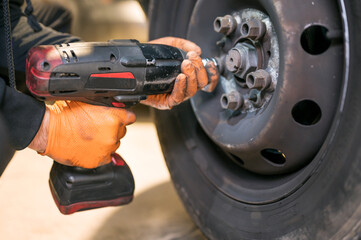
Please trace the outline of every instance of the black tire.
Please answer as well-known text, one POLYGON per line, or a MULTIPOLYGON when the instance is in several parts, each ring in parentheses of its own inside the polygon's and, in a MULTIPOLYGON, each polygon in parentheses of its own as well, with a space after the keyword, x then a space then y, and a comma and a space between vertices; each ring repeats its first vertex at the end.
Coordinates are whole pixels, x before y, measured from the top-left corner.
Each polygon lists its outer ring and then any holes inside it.
MULTIPOLYGON (((346 90, 335 117, 327 138, 316 157, 312 161, 312 170, 307 180, 299 183, 299 187, 286 197, 272 203, 260 205, 246 203, 233 199, 225 194, 207 178, 205 171, 215 171, 222 167, 238 168, 230 161, 226 161, 227 157, 207 136, 197 121, 190 103, 185 103, 175 108, 171 111, 156 111, 155 120, 163 152, 174 184, 189 214, 205 235, 211 239, 356 239, 361 239, 361 85, 359 61, 361 57, 361 50, 359 46, 361 39, 359 28, 361 24, 361 1, 345 0, 344 4, 348 22, 349 42, 349 60, 346 90)), ((150 39, 171 35, 182 37, 187 37, 188 24, 196 1, 174 1, 160 0, 151 2, 150 11, 150 39)), ((227 180, 232 176, 223 176, 227 180)))

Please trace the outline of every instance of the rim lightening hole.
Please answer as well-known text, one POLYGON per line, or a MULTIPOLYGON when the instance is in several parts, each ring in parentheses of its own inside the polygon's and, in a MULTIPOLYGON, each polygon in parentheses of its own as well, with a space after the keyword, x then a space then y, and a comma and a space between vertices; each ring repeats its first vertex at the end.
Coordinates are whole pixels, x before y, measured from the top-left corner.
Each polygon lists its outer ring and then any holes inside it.
POLYGON ((286 162, 286 158, 285 154, 281 151, 276 149, 272 149, 271 148, 267 149, 263 149, 261 152, 261 154, 265 160, 271 164, 279 167, 284 165, 286 162))
POLYGON ((292 116, 294 120, 298 123, 302 125, 308 126, 317 124, 321 118, 322 117, 322 113, 321 109, 317 103, 311 100, 304 100, 299 102, 293 107, 292 112, 292 116))
POLYGON ((244 161, 242 159, 235 155, 231 153, 230 154, 234 160, 238 163, 242 165, 244 165, 244 161))
POLYGON ((304 50, 308 53, 312 55, 318 55, 323 53, 327 51, 329 48, 331 44, 331 40, 327 38, 327 34, 328 30, 326 27, 319 25, 313 25, 308 27, 303 31, 303 32, 301 36, 301 44, 304 50))

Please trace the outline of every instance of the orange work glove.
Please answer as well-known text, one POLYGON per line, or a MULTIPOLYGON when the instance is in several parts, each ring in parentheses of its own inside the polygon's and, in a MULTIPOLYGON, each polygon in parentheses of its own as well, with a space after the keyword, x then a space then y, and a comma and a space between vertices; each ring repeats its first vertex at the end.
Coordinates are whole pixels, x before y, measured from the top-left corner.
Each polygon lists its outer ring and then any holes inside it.
POLYGON ((184 39, 172 37, 166 37, 151 41, 148 43, 157 44, 164 44, 179 48, 187 52, 187 58, 182 63, 181 67, 182 73, 178 75, 175 81, 174 87, 172 92, 168 94, 151 95, 145 100, 141 101, 143 104, 154 107, 158 109, 170 109, 174 106, 179 104, 195 95, 197 91, 204 88, 209 83, 210 83, 205 90, 210 92, 213 91, 218 82, 219 76, 218 71, 213 62, 209 61, 207 67, 211 79, 208 79, 207 73, 200 58, 201 50, 199 46, 192 42, 184 39))
POLYGON ((94 168, 107 163, 111 162, 111 154, 115 152, 120 144, 120 139, 126 134, 126 125, 133 123, 135 120, 135 114, 126 110, 86 104, 81 102, 71 101, 58 101, 52 105, 47 107, 50 112, 50 120, 48 128, 48 137, 46 149, 43 154, 52 158, 56 161, 64 165, 77 166, 85 168, 94 168))

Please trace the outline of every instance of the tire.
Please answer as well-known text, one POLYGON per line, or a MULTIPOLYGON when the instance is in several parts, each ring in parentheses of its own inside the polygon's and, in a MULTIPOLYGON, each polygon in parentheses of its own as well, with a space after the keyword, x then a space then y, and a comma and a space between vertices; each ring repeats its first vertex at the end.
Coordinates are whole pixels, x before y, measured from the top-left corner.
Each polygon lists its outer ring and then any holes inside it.
MULTIPOLYGON (((349 37, 349 46, 345 45, 344 76, 340 100, 326 138, 315 157, 306 165, 297 171, 303 180, 295 178, 292 184, 298 185, 286 195, 267 203, 253 203, 237 199, 228 194, 222 189, 235 183, 234 179, 241 178, 239 173, 245 171, 233 162, 226 153, 215 144, 199 123, 190 102, 184 103, 170 111, 155 111, 155 121, 164 156, 176 189, 188 212, 194 221, 209 239, 361 239, 361 84, 359 62, 361 55, 359 44, 361 37, 357 27, 361 25, 361 2, 351 0, 339 1, 339 6, 347 20, 344 30, 345 37, 349 37), (222 185, 217 184, 208 176, 213 175, 222 176, 222 185)), ((150 39, 169 35, 187 38, 190 26, 196 23, 190 22, 198 1, 172 1, 161 0, 150 2, 150 39)), ((292 182, 277 187, 277 190, 292 182)), ((262 178, 255 173, 254 178, 262 178)), ((241 193, 247 198, 247 192, 241 193)))

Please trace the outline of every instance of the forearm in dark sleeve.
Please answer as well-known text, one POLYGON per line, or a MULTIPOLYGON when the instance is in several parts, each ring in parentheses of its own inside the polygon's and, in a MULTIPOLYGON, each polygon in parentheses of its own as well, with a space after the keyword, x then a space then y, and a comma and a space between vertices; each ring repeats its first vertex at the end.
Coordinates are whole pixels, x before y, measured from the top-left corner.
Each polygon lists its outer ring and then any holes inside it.
POLYGON ((0 78, 0 110, 4 118, 5 122, 9 131, 10 139, 11 143, 16 150, 20 150, 28 146, 36 134, 41 124, 45 110, 45 104, 25 94, 19 92, 14 89, 7 86, 6 85, 4 80, 0 78))
MULTIPOLYGON (((34 32, 34 30, 28 24, 26 16, 22 16, 16 20, 12 22, 13 49, 14 55, 14 61, 16 73, 16 78, 17 86, 18 90, 28 93, 26 88, 25 81, 25 75, 26 57, 28 52, 32 47, 40 45, 45 45, 65 43, 81 41, 79 38, 65 33, 61 33, 42 25, 42 30, 38 32, 34 32)), ((7 66, 6 57, 2 57, 4 58, 0 58, 0 75, 6 78, 7 76, 7 66)), ((5 49, 6 44, 3 37, 0 37, 0 48, 5 49)), ((4 30, 0 23, 0 36, 2 35, 1 31, 5 31, 4 30)))

